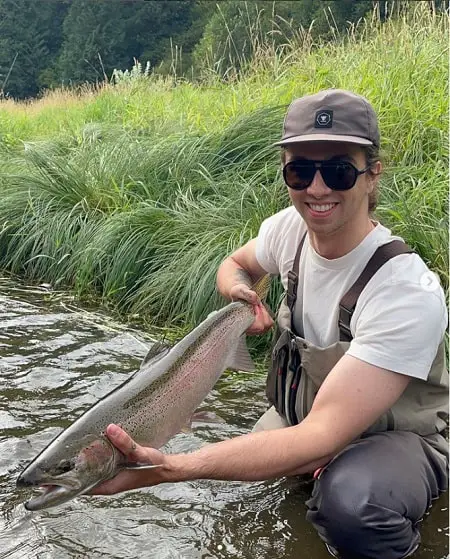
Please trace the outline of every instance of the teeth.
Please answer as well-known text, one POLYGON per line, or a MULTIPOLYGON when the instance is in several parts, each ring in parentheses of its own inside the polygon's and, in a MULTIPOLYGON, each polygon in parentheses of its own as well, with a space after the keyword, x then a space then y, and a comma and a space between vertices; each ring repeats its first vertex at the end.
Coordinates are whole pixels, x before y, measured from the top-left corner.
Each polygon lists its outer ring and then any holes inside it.
POLYGON ((327 204, 323 205, 315 204, 309 204, 312 210, 319 212, 324 212, 328 211, 333 208, 335 204, 327 204))

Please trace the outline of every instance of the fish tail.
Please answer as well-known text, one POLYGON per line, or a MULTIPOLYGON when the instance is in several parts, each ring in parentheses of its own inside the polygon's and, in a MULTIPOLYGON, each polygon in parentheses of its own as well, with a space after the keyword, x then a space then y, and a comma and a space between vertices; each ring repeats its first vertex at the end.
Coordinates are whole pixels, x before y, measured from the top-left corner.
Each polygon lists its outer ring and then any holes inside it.
POLYGON ((261 301, 265 300, 269 291, 271 282, 271 278, 270 274, 266 274, 261 278, 253 285, 251 289, 256 292, 261 301))

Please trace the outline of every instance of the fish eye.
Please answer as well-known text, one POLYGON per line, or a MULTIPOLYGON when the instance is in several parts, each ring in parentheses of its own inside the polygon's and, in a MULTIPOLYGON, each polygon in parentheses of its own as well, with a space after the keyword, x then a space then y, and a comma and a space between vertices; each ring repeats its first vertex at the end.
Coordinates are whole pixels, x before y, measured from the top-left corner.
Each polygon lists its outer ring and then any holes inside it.
POLYGON ((70 471, 74 468, 74 460, 62 459, 56 467, 55 470, 57 474, 62 474, 66 473, 70 471))

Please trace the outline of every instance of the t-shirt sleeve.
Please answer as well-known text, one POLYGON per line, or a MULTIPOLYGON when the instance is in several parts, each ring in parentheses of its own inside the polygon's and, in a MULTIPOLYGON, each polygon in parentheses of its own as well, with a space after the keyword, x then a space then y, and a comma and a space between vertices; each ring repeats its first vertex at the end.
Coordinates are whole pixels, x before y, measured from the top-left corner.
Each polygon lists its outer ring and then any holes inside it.
POLYGON ((297 247, 306 229, 306 227, 301 217, 297 211, 293 206, 289 206, 265 220, 261 225, 256 241, 256 258, 259 264, 269 273, 275 275, 281 275, 283 281, 292 264, 297 247))
POLYGON ((279 274, 278 261, 276 256, 275 245, 277 229, 278 229, 276 216, 272 216, 265 220, 264 220, 260 227, 256 243, 256 258, 259 264, 269 273, 275 275, 279 274))
POLYGON ((444 293, 438 284, 433 291, 427 291, 419 282, 399 281, 391 281, 387 280, 366 298, 362 307, 353 316, 351 326, 354 337, 346 353, 378 367, 424 380, 426 380, 439 345, 443 338, 448 321, 444 293))

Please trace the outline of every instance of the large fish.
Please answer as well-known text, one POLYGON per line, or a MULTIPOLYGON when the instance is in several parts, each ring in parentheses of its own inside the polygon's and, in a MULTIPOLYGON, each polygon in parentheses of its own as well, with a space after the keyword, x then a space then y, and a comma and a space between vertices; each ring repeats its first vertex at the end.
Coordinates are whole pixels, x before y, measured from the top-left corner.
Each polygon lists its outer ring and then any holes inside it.
MULTIPOLYGON (((254 367, 245 343, 245 332, 252 323, 255 317, 252 305, 244 301, 236 301, 211 314, 171 349, 158 346, 149 352, 138 371, 123 384, 103 398, 55 438, 22 472, 17 481, 17 487, 40 488, 40 494, 25 503, 26 509, 33 511, 59 505, 87 492, 102 481, 114 477, 121 469, 143 467, 137 464, 127 464, 124 457, 109 441, 103 433, 109 423, 120 424, 139 444, 159 448, 189 424, 194 412, 210 391, 222 373, 227 368, 246 371, 252 371, 254 367)), ((265 276, 253 288, 263 300, 269 287, 269 276, 265 276)))

